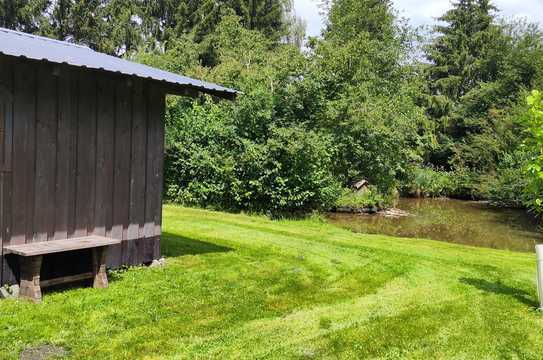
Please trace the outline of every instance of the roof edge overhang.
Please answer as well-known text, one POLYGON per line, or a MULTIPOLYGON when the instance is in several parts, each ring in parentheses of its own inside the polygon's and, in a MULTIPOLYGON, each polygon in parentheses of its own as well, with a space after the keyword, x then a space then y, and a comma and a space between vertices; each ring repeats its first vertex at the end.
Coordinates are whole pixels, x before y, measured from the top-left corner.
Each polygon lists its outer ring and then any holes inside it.
POLYGON ((223 99, 232 101, 236 99, 238 95, 242 95, 243 93, 236 90, 225 88, 224 91, 212 89, 186 84, 171 83, 164 80, 159 80, 149 77, 140 76, 133 74, 107 70, 102 68, 97 68, 85 66, 78 66, 70 64, 67 62, 56 62, 45 59, 34 59, 23 56, 16 56, 4 53, 0 49, 0 55, 15 59, 19 59, 27 61, 42 62, 62 66, 67 66, 76 69, 92 71, 119 76, 123 76, 127 78, 134 78, 155 83, 160 84, 164 90, 166 94, 180 96, 197 98, 203 94, 209 95, 223 99))
POLYGON ((41 62, 46 62, 59 65, 66 65, 80 69, 91 70, 137 78, 163 84, 166 92, 174 95, 197 96, 201 93, 208 94, 220 98, 231 100, 235 99, 241 93, 234 89, 172 73, 128 60, 97 52, 87 47, 67 42, 0 28, 0 54, 10 57, 41 62))

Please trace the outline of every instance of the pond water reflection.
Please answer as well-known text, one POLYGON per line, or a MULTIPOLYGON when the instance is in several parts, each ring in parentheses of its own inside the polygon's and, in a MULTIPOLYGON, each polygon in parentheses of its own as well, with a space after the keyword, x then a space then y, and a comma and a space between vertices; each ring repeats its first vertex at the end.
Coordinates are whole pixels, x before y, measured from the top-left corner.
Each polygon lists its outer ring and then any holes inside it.
POLYGON ((424 238, 468 245, 528 252, 534 251, 535 244, 543 242, 543 235, 536 220, 524 211, 515 209, 502 209, 490 207, 484 203, 449 199, 401 199, 397 207, 410 213, 410 216, 401 218, 388 218, 378 215, 329 214, 328 218, 333 223, 360 233, 383 234, 411 238, 424 238))

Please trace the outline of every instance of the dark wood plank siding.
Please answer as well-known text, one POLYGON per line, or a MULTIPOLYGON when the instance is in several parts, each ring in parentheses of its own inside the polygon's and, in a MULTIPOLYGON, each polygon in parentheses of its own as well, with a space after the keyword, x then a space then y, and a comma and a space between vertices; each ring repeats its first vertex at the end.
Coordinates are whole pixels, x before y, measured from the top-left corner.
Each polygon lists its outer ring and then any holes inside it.
MULTIPOLYGON (((112 251, 108 259, 109 266, 134 265, 152 261, 160 256, 160 241, 164 132, 164 93, 161 87, 150 82, 85 70, 0 56, 0 86, 11 89, 12 95, 6 107, 1 106, 0 127, 0 151, 0 202, 2 209, 0 228, 2 246, 96 234, 122 239, 122 244, 112 251)), ((0 284, 14 282, 17 273, 16 261, 0 255, 0 284)))
POLYGON ((97 138, 96 171, 95 230, 95 235, 110 236, 113 219, 113 179, 114 157, 115 149, 114 145, 115 131, 115 82, 108 78, 102 77, 98 83, 98 103, 97 134, 100 134, 97 138))
POLYGON ((74 234, 75 230, 75 203, 76 177, 76 158, 77 154, 76 150, 78 107, 78 83, 77 74, 65 66, 61 71, 58 81, 58 119, 56 177, 55 202, 55 239, 65 239, 74 234))
POLYGON ((11 171, 12 160, 11 156, 12 148, 13 112, 12 104, 13 100, 13 61, 7 58, 0 58, 0 80, 0 171, 11 171))
POLYGON ((154 258, 159 251, 157 237, 160 233, 161 223, 160 219, 161 215, 161 205, 162 199, 161 195, 162 183, 162 178, 163 148, 164 144, 163 137, 163 122, 158 120, 163 119, 164 109, 164 101, 156 102, 163 96, 159 88, 152 85, 149 89, 149 106, 147 130, 147 151, 146 178, 147 182, 145 191, 146 195, 144 236, 148 239, 145 245, 145 253, 147 258, 154 258), (149 196, 152 194, 159 194, 159 196, 149 196))
POLYGON ((10 209, 12 198, 12 172, 13 120, 13 62, 10 58, 0 57, 0 151, 0 248, 0 285, 3 278, 13 280, 15 276, 3 258, 2 245, 8 241, 3 239, 10 239, 11 225, 11 213, 2 209, 10 209))
POLYGON ((37 94, 36 98, 37 104, 36 109, 36 131, 35 152, 36 156, 35 165, 34 194, 35 192, 34 207, 34 241, 39 242, 46 241, 54 237, 55 223, 55 192, 57 144, 58 114, 57 108, 58 96, 58 84, 57 77, 53 75, 53 67, 48 64, 40 64, 38 69, 37 94))
MULTIPOLYGON (((118 239, 127 239, 129 216, 130 178, 131 141, 132 97, 131 88, 127 82, 117 84, 116 93, 115 137, 114 180, 113 213, 113 224, 111 233, 111 237, 118 239)), ((115 255, 115 263, 125 264, 127 244, 123 242, 119 248, 115 249, 112 255, 115 255)))
MULTIPOLYGON (((13 187, 12 208, 12 236, 10 240, 11 244, 23 244, 33 240, 34 232, 33 226, 34 210, 35 148, 36 102, 37 82, 36 70, 38 66, 27 62, 17 61, 14 66, 14 96, 13 103, 14 131, 13 136, 14 140, 12 172, 13 184, 18 185, 13 187)), ((3 210, 7 212, 8 208, 3 210)))
POLYGON ((80 72, 79 77, 78 122, 77 137, 77 155, 76 188, 75 237, 87 236, 92 233, 94 224, 95 178, 96 161, 95 157, 96 149, 96 91, 97 87, 96 76, 87 72, 80 72))
MULTIPOLYGON (((132 124, 131 156, 130 183, 129 222, 127 237, 130 240, 142 238, 144 235, 143 229, 145 221, 145 185, 146 173, 145 169, 147 120, 147 103, 145 100, 147 95, 142 80, 135 83, 133 95, 132 124)), ((130 264, 136 264, 143 255, 143 242, 128 241, 126 250, 127 258, 125 261, 130 264)))

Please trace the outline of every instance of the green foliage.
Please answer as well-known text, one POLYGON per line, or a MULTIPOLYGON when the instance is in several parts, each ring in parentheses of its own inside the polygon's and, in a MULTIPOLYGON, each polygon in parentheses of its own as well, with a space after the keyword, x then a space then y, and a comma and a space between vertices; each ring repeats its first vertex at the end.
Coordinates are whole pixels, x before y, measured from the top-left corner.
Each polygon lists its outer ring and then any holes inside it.
POLYGON ((339 194, 340 186, 331 173, 332 155, 329 140, 316 133, 303 128, 291 127, 289 128, 274 128, 265 144, 261 145, 254 145, 246 151, 238 162, 240 168, 237 173, 236 186, 232 189, 236 200, 240 207, 261 212, 268 212, 274 214, 295 213, 312 209, 327 209, 331 207, 339 194))
POLYGON ((203 52, 200 60, 209 65, 215 65, 215 60, 208 51, 212 51, 213 44, 209 43, 208 35, 215 31, 222 18, 233 14, 241 17, 241 23, 245 28, 258 31, 276 42, 287 35, 293 26, 291 13, 292 7, 290 0, 229 0, 223 1, 207 0, 199 1, 185 0, 181 1, 173 0, 157 1, 151 0, 0 0, 0 26, 84 44, 99 51, 117 55, 131 55, 141 47, 149 50, 166 49, 176 45, 179 38, 188 37, 208 50, 203 52))
POLYGON ((259 31, 267 37, 277 42, 287 31, 287 16, 292 6, 290 0, 229 0, 217 1, 213 0, 191 1, 167 0, 163 1, 147 0, 140 0, 143 17, 143 26, 151 41, 168 44, 169 42, 190 33, 197 42, 201 42, 210 34, 214 32, 224 16, 235 14, 240 17, 241 23, 246 29, 259 31))
POLYGON ((540 214, 543 213, 543 95, 540 91, 534 90, 528 100, 529 109, 527 114, 523 119, 526 128, 527 138, 524 144, 533 155, 530 159, 526 170, 529 177, 528 179, 529 183, 526 189, 526 194, 529 206, 536 212, 540 214))
MULTIPOLYGON (((305 62, 303 56, 293 46, 283 45, 277 48, 259 32, 244 29, 237 17, 227 16, 217 27, 217 31, 210 35, 216 45, 215 51, 219 64, 209 71, 200 68, 209 79, 241 89, 246 93, 233 103, 194 102, 187 111, 187 100, 173 98, 169 100, 167 120, 167 154, 166 179, 169 199, 180 203, 203 206, 214 206, 227 209, 267 212, 276 215, 330 207, 339 194, 339 185, 331 171, 334 148, 329 137, 307 129, 303 124, 285 114, 283 103, 288 99, 293 79, 297 77, 305 62)), ((141 56, 148 63, 170 68, 176 65, 176 53, 169 49, 163 56, 141 56)))
POLYGON ((180 37, 173 42, 165 52, 153 51, 139 52, 134 55, 134 60, 147 65, 175 73, 190 75, 199 66, 200 49, 199 45, 193 42, 190 38, 184 37, 180 37))
POLYGON ((195 104, 190 108, 186 109, 187 104, 179 99, 170 99, 167 120, 165 173, 166 185, 166 196, 168 200, 190 205, 213 205, 227 208, 233 206, 228 196, 228 186, 232 179, 235 166, 233 152, 239 146, 234 127, 226 122, 223 110, 220 105, 210 104, 206 107, 195 104))
POLYGON ((525 169, 529 158, 528 153, 519 149, 512 153, 506 153, 497 168, 495 174, 483 175, 481 183, 479 187, 482 197, 488 199, 495 205, 509 207, 516 207, 518 208, 526 206, 527 200, 525 194, 528 184, 528 180, 525 173, 525 169))
POLYGON ((456 172, 458 183, 454 195, 473 198, 488 198, 499 203, 517 205, 523 202, 522 191, 518 191, 522 186, 522 180, 513 181, 520 168, 510 167, 523 137, 522 129, 515 120, 523 110, 526 90, 535 87, 541 83, 543 72, 543 35, 537 26, 520 21, 509 21, 497 20, 496 9, 489 0, 458 0, 440 19, 446 24, 435 27, 435 37, 426 49, 426 54, 431 63, 426 70, 430 97, 426 99, 427 113, 434 123, 438 144, 426 156, 433 166, 456 172))
MULTIPOLYGON (((245 29, 237 17, 227 16, 217 27, 217 32, 212 34, 215 51, 219 64, 209 71, 203 68, 195 67, 188 71, 201 71, 209 79, 238 88, 246 93, 235 102, 214 103, 210 101, 196 101, 189 105, 190 101, 173 97, 168 99, 166 179, 167 197, 170 201, 199 206, 212 206, 226 209, 265 212, 276 215, 330 207, 339 194, 339 185, 331 171, 334 148, 329 137, 310 130, 300 123, 284 114, 283 105, 292 85, 292 81, 303 68, 304 58, 294 47, 287 45, 276 47, 259 32, 245 29)), ((148 63, 171 70, 179 63, 176 49, 170 49, 163 55, 144 55, 140 58, 148 63)))
POLYGON ((392 205, 394 199, 390 193, 385 195, 380 192, 376 186, 370 186, 362 191, 355 192, 349 189, 344 189, 340 198, 336 202, 336 207, 365 208, 382 209, 392 205))
MULTIPOLYGON (((428 62, 421 62, 416 49, 422 39, 398 17, 391 0, 322 0, 328 16, 322 38, 310 39, 307 51, 300 51, 304 25, 294 14, 291 0, 165 0, 161 1, 141 0, 34 0, 0 1, 0 25, 88 45, 97 50, 126 57, 156 67, 236 88, 245 93, 232 103, 216 103, 205 97, 193 99, 168 98, 166 176, 167 199, 184 204, 275 213, 297 213, 326 208, 335 203, 343 188, 364 177, 377 187, 372 195, 401 192, 419 196, 453 196, 472 199, 489 199, 496 203, 516 206, 536 197, 537 187, 520 172, 535 149, 531 144, 521 148, 525 126, 516 121, 525 110, 526 91, 543 86, 543 35, 538 26, 520 21, 499 21, 497 10, 489 0, 457 0, 444 15, 423 50, 428 62)), ((378 198, 359 201, 379 202, 378 198)), ((538 172, 532 164, 530 172, 538 172)))
POLYGON ((40 28, 45 25, 44 14, 50 4, 50 0, 0 0, 0 27, 31 33, 39 31, 40 28))
POLYGON ((184 63, 179 57, 184 50, 188 52, 186 73, 237 88, 246 93, 233 104, 197 104, 186 112, 187 101, 171 102, 169 106, 167 180, 169 200, 186 204, 277 213, 306 211, 331 207, 339 197, 339 188, 363 177, 377 185, 374 203, 385 203, 378 193, 391 193, 407 175, 409 167, 422 161, 422 156, 430 141, 423 109, 416 104, 423 85, 415 67, 406 63, 409 40, 403 29, 396 25, 389 4, 379 4, 372 10, 353 2, 336 2, 338 16, 332 16, 325 40, 315 42, 311 53, 305 56, 294 46, 278 44, 261 32, 248 30, 243 25, 243 19, 226 15, 202 44, 214 44, 211 50, 204 46, 184 48, 185 40, 179 50, 167 49, 164 54, 143 54, 139 58, 149 64, 172 70, 181 69, 184 63), (208 54, 216 65, 211 68, 199 67, 192 59, 201 58, 203 52, 208 54), (360 17, 367 17, 364 29, 357 22, 360 17), (348 20, 339 14, 353 12, 348 20), (388 29, 385 37, 379 25, 388 29), (344 26, 357 31, 345 31, 344 26))
POLYGON ((228 113, 233 110, 214 104, 207 104, 204 106, 194 105, 192 110, 169 118, 175 121, 175 126, 169 125, 166 165, 167 196, 169 200, 189 205, 207 206, 212 205, 228 209, 238 210, 243 209, 260 212, 267 212, 273 215, 290 214, 304 210, 325 208, 332 205, 339 193, 339 186, 330 172, 332 157, 328 140, 311 131, 295 127, 270 129, 265 142, 255 142, 243 136, 243 128, 231 122, 228 113))
POLYGON ((460 0, 452 4, 453 8, 447 11, 439 20, 447 24, 436 26, 435 31, 439 34, 427 49, 428 59, 434 64, 429 69, 430 86, 434 94, 444 95, 453 101, 465 95, 476 86, 492 77, 488 56, 492 49, 488 48, 495 45, 496 38, 499 34, 499 30, 493 23, 494 18, 492 13, 495 9, 488 0, 460 0))
POLYGON ((241 19, 241 23, 248 29, 261 31, 265 36, 273 41, 279 41, 281 37, 287 34, 285 17, 292 6, 292 0, 244 0, 231 0, 231 5, 235 12, 241 19))
POLYGON ((397 29, 395 23, 396 19, 392 11, 392 1, 388 0, 337 0, 332 2, 329 13, 327 27, 325 36, 345 40, 353 40, 359 37, 361 33, 369 34, 372 38, 381 41, 385 39, 389 40, 395 38, 397 34, 397 29))
POLYGON ((140 15, 138 1, 122 0, 110 0, 106 1, 94 0, 59 0, 55 1, 47 1, 48 7, 40 14, 41 24, 39 28, 28 32, 33 32, 61 40, 65 40, 86 45, 98 51, 116 55, 132 54, 142 43, 142 35, 139 21, 140 15))
POLYGON ((388 1, 349 1, 333 1, 327 30, 324 35, 324 40, 315 42, 311 60, 311 68, 299 90, 308 96, 302 102, 310 112, 309 122, 324 132, 331 134, 338 149, 338 156, 333 171, 345 185, 364 177, 385 192, 396 187, 410 165, 421 161, 423 152, 430 140, 427 130, 428 126, 422 108, 416 104, 423 85, 415 67, 406 61, 411 39, 407 37, 402 28, 396 23, 388 1))
POLYGON ((422 168, 416 168, 412 170, 408 180, 401 191, 407 195, 421 197, 434 197, 447 196, 453 194, 455 191, 455 182, 453 173, 438 170, 431 168, 426 167, 422 168))

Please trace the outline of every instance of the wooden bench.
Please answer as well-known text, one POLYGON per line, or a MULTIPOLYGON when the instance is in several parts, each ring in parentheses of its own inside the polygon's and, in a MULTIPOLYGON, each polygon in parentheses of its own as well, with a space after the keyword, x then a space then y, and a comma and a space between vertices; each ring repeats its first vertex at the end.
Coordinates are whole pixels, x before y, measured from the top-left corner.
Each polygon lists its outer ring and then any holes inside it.
POLYGON ((106 252, 108 247, 112 245, 121 244, 120 240, 97 236, 89 236, 87 237, 75 238, 17 245, 9 245, 4 247, 4 254, 13 254, 19 256, 20 280, 20 296, 28 298, 35 302, 40 302, 42 297, 41 288, 65 283, 78 281, 86 279, 94 279, 93 284, 94 288, 108 288, 108 282, 106 268, 106 252), (40 275, 43 255, 79 250, 92 249, 92 272, 91 272, 42 281, 40 281, 40 275))

